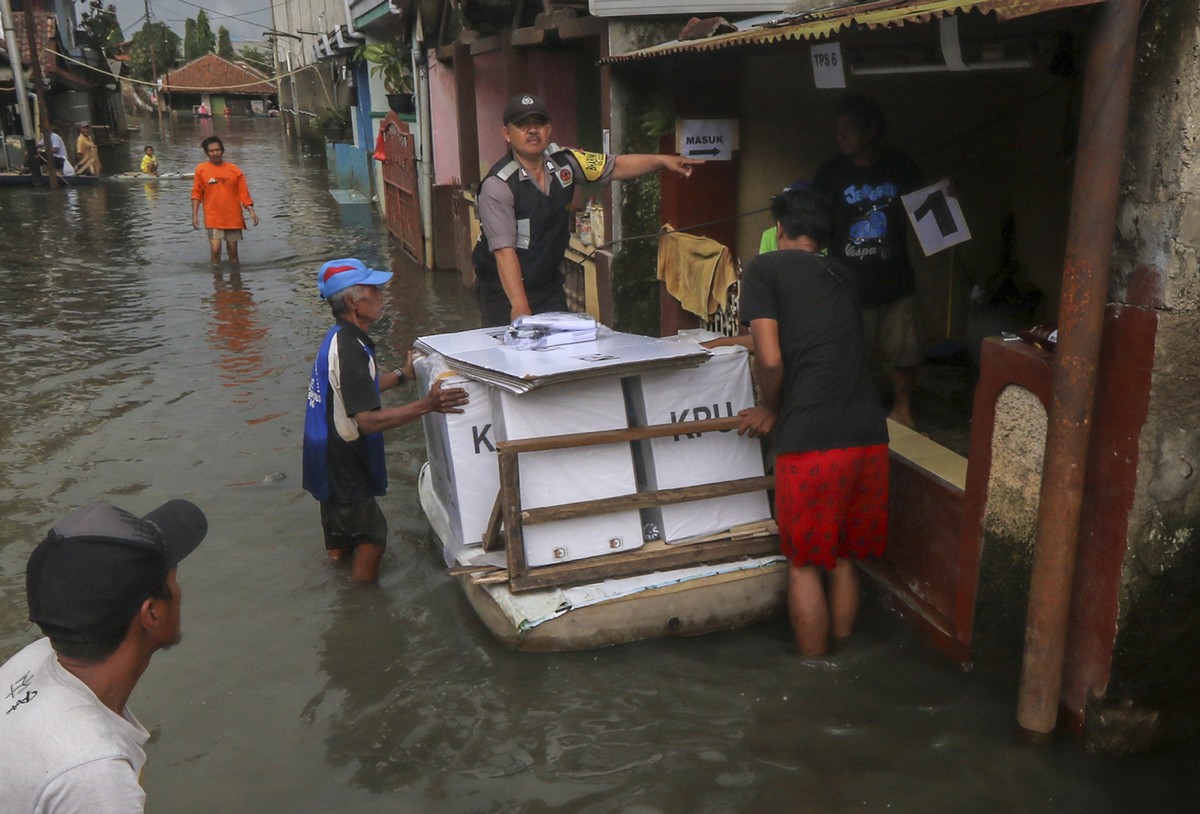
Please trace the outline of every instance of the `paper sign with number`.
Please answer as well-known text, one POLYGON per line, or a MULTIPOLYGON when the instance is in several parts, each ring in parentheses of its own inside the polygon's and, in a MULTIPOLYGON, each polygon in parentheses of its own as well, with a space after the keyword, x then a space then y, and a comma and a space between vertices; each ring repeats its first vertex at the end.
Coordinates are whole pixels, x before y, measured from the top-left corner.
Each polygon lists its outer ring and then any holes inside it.
POLYGON ((971 236, 957 198, 948 194, 950 183, 947 179, 901 197, 903 203, 926 256, 931 255, 951 246, 969 240, 971 236))
POLYGON ((839 42, 832 42, 813 46, 810 50, 814 76, 815 88, 846 88, 843 59, 839 42))

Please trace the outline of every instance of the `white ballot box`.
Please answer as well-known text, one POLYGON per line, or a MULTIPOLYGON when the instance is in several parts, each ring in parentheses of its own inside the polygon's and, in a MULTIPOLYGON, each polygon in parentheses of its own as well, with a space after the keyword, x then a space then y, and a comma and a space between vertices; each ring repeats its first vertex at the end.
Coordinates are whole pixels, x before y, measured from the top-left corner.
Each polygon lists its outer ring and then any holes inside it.
POLYGON ((445 553, 449 564, 461 546, 481 543, 499 487, 499 480, 491 402, 487 386, 451 371, 439 355, 420 357, 414 363, 421 398, 427 395, 434 380, 440 379, 444 388, 461 387, 467 391, 469 402, 463 406, 464 413, 430 413, 422 417, 433 487, 447 510, 452 538, 446 541, 445 553))
MULTIPOLYGON (((626 411, 619 378, 602 378, 545 386, 520 396, 494 387, 492 394, 497 439, 501 441, 626 428, 626 411)), ((632 494, 637 490, 630 443, 622 443, 526 453, 519 456, 521 507, 527 509, 632 494)), ((528 526, 523 531, 527 566, 535 567, 631 550, 642 546, 640 514, 635 509, 528 526)))
MULTIPOLYGON (((735 430, 699 434, 686 432, 686 422, 732 416, 755 404, 747 351, 740 347, 713 348, 712 356, 699 367, 643 374, 624 380, 632 425, 681 424, 679 435, 651 439, 634 445, 641 485, 650 490, 672 489, 764 475, 760 441, 746 436, 739 437, 735 430)), ((657 523, 662 539, 669 543, 718 532, 771 518, 771 513, 766 491, 668 505, 645 511, 648 521, 657 523)))

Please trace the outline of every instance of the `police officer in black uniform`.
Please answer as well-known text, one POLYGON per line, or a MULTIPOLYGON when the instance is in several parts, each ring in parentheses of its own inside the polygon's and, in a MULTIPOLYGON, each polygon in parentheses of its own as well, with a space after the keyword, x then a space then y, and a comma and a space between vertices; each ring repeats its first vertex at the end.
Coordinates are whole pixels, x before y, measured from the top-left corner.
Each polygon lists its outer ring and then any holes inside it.
POLYGON ((607 155, 560 147, 550 141, 550 118, 543 100, 528 93, 512 97, 505 106, 502 134, 511 151, 490 169, 480 186, 477 207, 483 231, 471 255, 477 279, 476 294, 483 326, 507 325, 519 315, 568 310, 560 267, 568 244, 570 210, 577 180, 605 183, 636 177, 666 168, 687 178, 701 161, 670 155, 607 155))

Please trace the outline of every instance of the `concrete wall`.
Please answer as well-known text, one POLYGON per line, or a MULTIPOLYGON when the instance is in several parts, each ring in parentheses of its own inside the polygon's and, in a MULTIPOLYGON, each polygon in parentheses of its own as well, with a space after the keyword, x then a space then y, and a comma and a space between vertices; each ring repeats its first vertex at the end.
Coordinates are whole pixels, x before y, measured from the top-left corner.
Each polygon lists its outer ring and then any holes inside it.
POLYGON ((298 126, 306 130, 311 127, 312 118, 328 107, 351 103, 353 94, 339 72, 331 73, 330 61, 317 63, 312 47, 318 38, 298 31, 326 32, 347 21, 344 0, 273 0, 271 6, 273 28, 300 38, 278 37, 275 43, 276 67, 280 73, 307 68, 279 82, 278 96, 281 109, 289 126, 298 126))
POLYGON ((1109 683, 1099 688, 1106 702, 1095 718, 1131 704, 1133 711, 1121 713, 1144 733, 1153 728, 1169 737, 1200 733, 1200 651, 1195 642, 1200 623, 1200 419, 1200 356, 1195 349, 1200 330, 1200 271, 1196 260, 1200 244, 1200 159, 1197 153, 1200 104, 1194 89, 1200 85, 1200 4, 1195 0, 1150 5, 1139 24, 1139 50, 1124 174, 1125 190, 1118 214, 1118 233, 1110 299, 1149 315, 1156 323, 1148 414, 1138 439, 1137 475, 1120 587, 1118 628, 1109 683))
POLYGON ((431 50, 429 64, 430 99, 433 139, 432 149, 435 185, 448 185, 461 178, 456 107, 457 95, 455 91, 453 65, 441 64, 431 50))
POLYGON ((333 187, 337 189, 353 189, 369 199, 371 195, 371 170, 369 154, 355 145, 347 143, 326 143, 327 165, 333 173, 334 177, 333 187))

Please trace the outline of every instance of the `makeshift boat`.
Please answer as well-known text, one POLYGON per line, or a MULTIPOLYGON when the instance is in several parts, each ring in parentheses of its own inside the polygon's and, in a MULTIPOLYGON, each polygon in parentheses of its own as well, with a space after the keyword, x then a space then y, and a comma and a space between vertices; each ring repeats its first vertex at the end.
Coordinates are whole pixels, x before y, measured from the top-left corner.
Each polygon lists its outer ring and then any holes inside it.
POLYGON ((132 171, 111 175, 106 177, 113 180, 128 181, 166 181, 191 180, 195 177, 193 172, 166 172, 157 174, 145 173, 138 171, 132 171))
MULTIPOLYGON (((44 174, 39 176, 4 173, 0 173, 0 187, 32 187, 37 186, 48 187, 50 183, 49 176, 44 174)), ((69 187, 78 187, 95 185, 101 179, 96 176, 66 176, 59 174, 58 179, 60 186, 69 187)))
POLYGON ((417 361, 417 374, 423 391, 435 380, 467 389, 470 400, 462 414, 432 414, 424 418, 429 459, 418 480, 421 505, 442 546, 444 559, 477 616, 500 642, 523 651, 581 650, 650 638, 695 635, 744 626, 778 616, 785 608, 787 572, 766 495, 773 479, 764 475, 759 443, 731 432, 740 422, 735 410, 754 402, 744 350, 711 355, 697 344, 651 347, 652 340, 627 336, 525 353, 521 363, 568 379, 554 384, 505 371, 495 350, 466 333, 418 340, 418 348, 470 348, 450 364, 437 354, 417 361), (604 374, 562 361, 571 353, 585 364, 611 365, 614 372, 604 374))

